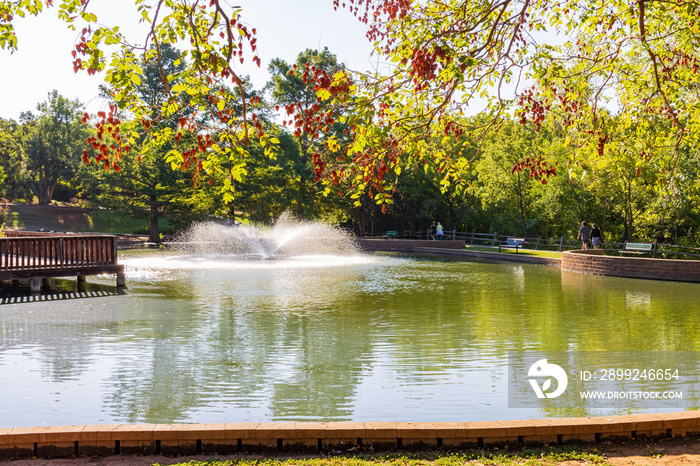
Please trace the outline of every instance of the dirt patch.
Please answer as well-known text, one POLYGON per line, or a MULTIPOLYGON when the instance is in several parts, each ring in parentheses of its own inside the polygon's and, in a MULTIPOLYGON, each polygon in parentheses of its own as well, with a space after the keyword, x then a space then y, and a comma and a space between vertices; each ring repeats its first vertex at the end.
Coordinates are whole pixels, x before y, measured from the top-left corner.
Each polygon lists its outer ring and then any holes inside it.
POLYGON ((694 439, 684 439, 658 443, 638 443, 611 447, 609 452, 604 453, 610 463, 616 466, 629 465, 638 465, 661 466, 700 465, 700 440, 694 439))
MULTIPOLYGON (((637 442, 632 444, 610 445, 603 445, 592 451, 605 457, 607 463, 616 466, 681 466, 700 465, 700 439, 680 439, 662 442, 637 442)), ((247 456, 213 456, 197 455, 177 458, 158 456, 117 456, 106 457, 53 459, 38 458, 23 460, 12 460, 0 461, 0 464, 11 466, 37 466, 41 465, 58 466, 87 466, 91 465, 110 466, 149 466, 155 463, 168 464, 180 464, 192 461, 249 459, 271 459, 308 458, 308 456, 283 456, 275 457, 247 456)), ((586 463, 578 461, 567 461, 558 463, 561 466, 581 466, 593 463, 586 463)), ((468 463, 477 466, 480 462, 476 461, 468 463)))

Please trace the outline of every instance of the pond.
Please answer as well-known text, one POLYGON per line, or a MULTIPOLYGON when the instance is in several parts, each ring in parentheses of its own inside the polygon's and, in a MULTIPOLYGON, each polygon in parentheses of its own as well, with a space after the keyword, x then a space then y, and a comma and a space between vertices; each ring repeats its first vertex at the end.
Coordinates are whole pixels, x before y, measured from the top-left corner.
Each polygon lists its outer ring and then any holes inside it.
MULTIPOLYGON (((90 279, 84 294, 74 295, 75 281, 59 281, 41 298, 3 298, 0 313, 0 427, 77 424, 290 421, 476 421, 601 414, 583 404, 511 409, 508 399, 508 355, 513 352, 544 351, 698 351, 700 347, 700 285, 590 276, 563 272, 551 266, 473 262, 435 257, 388 254, 336 254, 291 256, 276 260, 255 260, 217 255, 144 251, 120 253, 120 262, 126 265, 128 290, 117 294, 112 277, 90 279)), ((602 414, 644 413, 646 408, 618 407, 602 414)))

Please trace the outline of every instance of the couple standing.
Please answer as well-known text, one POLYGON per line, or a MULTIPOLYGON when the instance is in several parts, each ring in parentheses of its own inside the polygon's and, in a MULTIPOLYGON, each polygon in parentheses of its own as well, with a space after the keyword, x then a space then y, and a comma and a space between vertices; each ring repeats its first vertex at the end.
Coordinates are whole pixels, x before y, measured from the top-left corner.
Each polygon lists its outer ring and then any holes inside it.
POLYGON ((435 221, 431 224, 430 231, 430 236, 432 240, 442 240, 443 238, 443 227, 440 222, 437 222, 437 226, 435 221))
POLYGON ((594 249, 598 249, 598 246, 601 240, 601 233, 598 227, 594 222, 592 230, 585 221, 583 221, 581 225, 577 239, 580 239, 582 242, 582 249, 589 249, 587 244, 590 236, 590 238, 594 249))

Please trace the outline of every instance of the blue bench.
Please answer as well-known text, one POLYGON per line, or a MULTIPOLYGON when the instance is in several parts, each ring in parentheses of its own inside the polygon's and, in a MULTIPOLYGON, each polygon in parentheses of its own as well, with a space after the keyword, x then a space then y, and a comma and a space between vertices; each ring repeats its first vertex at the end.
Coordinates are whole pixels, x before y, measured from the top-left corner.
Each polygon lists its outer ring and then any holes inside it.
POLYGON ((501 252, 501 248, 513 248, 516 250, 516 254, 518 253, 518 249, 523 247, 525 240, 520 238, 507 238, 506 242, 504 242, 500 243, 498 247, 499 249, 499 253, 501 252))
POLYGON ((522 248, 525 243, 525 240, 521 238, 508 238, 505 242, 498 245, 498 252, 501 252, 501 248, 515 249, 515 253, 518 254, 518 249, 522 248))
POLYGON ((399 232, 397 231, 387 231, 385 235, 382 236, 385 238, 398 238, 399 232))

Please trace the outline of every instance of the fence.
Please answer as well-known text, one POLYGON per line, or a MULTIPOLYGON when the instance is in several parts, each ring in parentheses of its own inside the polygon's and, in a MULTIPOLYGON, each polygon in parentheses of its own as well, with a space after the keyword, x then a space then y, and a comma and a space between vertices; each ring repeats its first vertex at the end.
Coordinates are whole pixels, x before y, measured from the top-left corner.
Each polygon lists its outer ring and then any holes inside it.
POLYGON ((117 264, 116 238, 109 236, 50 236, 29 236, 0 238, 0 271, 8 271, 32 269, 39 270, 64 269, 70 267, 96 267, 113 265, 117 264))
MULTIPOLYGON (((443 230, 443 239, 464 240, 467 245, 488 246, 496 246, 515 236, 511 235, 505 235, 494 233, 483 233, 452 230, 443 230)), ((517 236, 525 240, 524 244, 527 249, 559 251, 577 249, 581 249, 581 242, 576 240, 570 240, 563 237, 557 238, 545 238, 539 237, 535 238, 523 237, 517 236)), ((430 230, 415 230, 417 231, 406 230, 399 231, 398 238, 411 239, 430 239, 430 230)))
MULTIPOLYGON (((545 250, 562 252, 566 250, 572 250, 581 249, 581 241, 562 237, 556 238, 526 237, 493 233, 485 233, 451 230, 443 230, 444 239, 465 240, 466 245, 495 247, 509 239, 515 237, 524 239, 523 249, 545 250)), ((700 248, 653 242, 651 253, 652 257, 693 259, 700 258, 700 248)), ((397 238, 412 239, 430 239, 430 230, 400 230, 397 238)), ((624 249, 625 243, 607 242, 601 242, 599 248, 609 251, 618 251, 624 249)))

